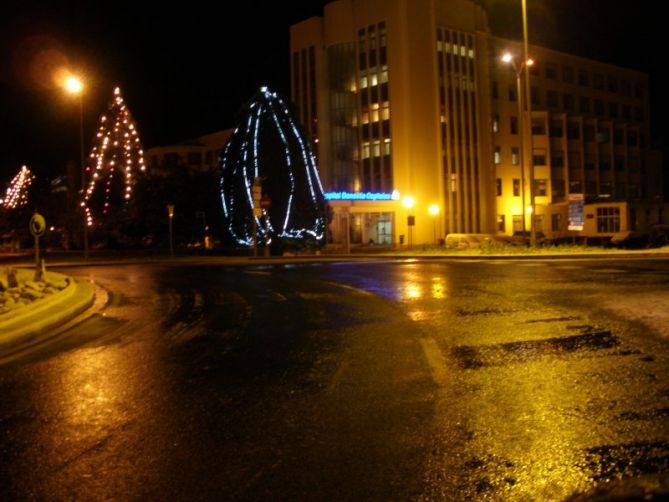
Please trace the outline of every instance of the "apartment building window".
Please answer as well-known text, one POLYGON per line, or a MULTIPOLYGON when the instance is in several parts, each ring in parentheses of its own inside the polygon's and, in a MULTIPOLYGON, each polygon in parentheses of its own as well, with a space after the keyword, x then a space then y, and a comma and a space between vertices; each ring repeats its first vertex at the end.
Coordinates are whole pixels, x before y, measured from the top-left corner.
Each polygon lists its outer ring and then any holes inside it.
POLYGON ((641 107, 636 107, 635 110, 635 117, 636 121, 641 122, 645 121, 644 120, 645 115, 641 107))
POLYGON ((551 217, 551 228, 553 232, 559 232, 561 229, 561 214, 552 214, 551 217))
POLYGON ((619 108, 617 103, 613 102, 609 102, 608 104, 609 112, 609 116, 613 118, 618 118, 618 112, 619 108))
POLYGON ((499 132, 499 114, 494 114, 493 116, 492 127, 492 131, 495 133, 499 132))
POLYGON ((590 99, 586 97, 582 96, 579 99, 579 111, 584 114, 589 114, 590 112, 590 99))
POLYGON ((564 152, 561 150, 553 150, 551 153, 551 167, 554 168, 560 168, 564 167, 564 152))
POLYGON ((512 147, 511 150, 511 161, 512 165, 519 165, 519 159, 520 155, 518 147, 512 147))
POLYGON ((517 100, 516 84, 512 85, 510 85, 508 89, 508 93, 509 101, 514 102, 518 101, 517 100))
POLYGON ((546 179, 535 179, 534 181, 535 191, 535 195, 538 196, 546 196, 547 194, 547 186, 548 184, 546 179))
POLYGON ((579 69, 578 74, 578 84, 585 87, 589 86, 589 75, 587 71, 585 70, 579 69))
POLYGON ((558 138, 563 136, 563 126, 561 121, 552 121, 550 124, 550 128, 549 133, 551 137, 558 138))
POLYGON ((514 134, 518 134, 518 117, 514 116, 510 116, 510 133, 516 135, 514 134))
POLYGON ((604 115, 604 103, 603 101, 599 99, 595 99, 594 102, 594 110, 595 114, 602 116, 604 115))
POLYGON ((601 157, 599 163, 600 171, 606 171, 606 172, 610 170, 610 165, 609 158, 607 157, 601 157))
POLYGON ((632 147, 636 147, 637 145, 637 133, 633 131, 629 131, 627 137, 627 142, 628 146, 632 147))
POLYGON ((570 194, 579 193, 583 193, 583 186, 582 181, 578 180, 576 181, 570 181, 569 184, 569 192, 570 194))
POLYGON ((622 130, 617 128, 614 131, 614 144, 617 145, 621 145, 623 144, 624 134, 622 130))
POLYGON ((499 214, 497 219, 498 225, 498 231, 504 233, 506 232, 505 217, 504 213, 500 215, 499 214))
POLYGON ((546 63, 545 66, 545 77, 548 79, 553 79, 553 80, 557 79, 557 67, 552 63, 546 63))
POLYGON ((562 78, 563 82, 571 84, 574 82, 574 71, 572 67, 562 65, 562 78))
POLYGON ((574 96, 571 94, 565 93, 563 96, 563 101, 564 109, 568 111, 574 111, 574 96))
POLYGON ((581 162, 581 152, 568 152, 569 177, 578 179, 582 176, 580 176, 581 162))
POLYGON ((565 179, 553 179, 551 182, 552 196, 553 202, 560 202, 564 200, 565 194, 565 179))
POLYGON ((596 166, 596 159, 595 155, 587 153, 586 152, 585 159, 585 164, 584 166, 586 171, 594 171, 596 166))
POLYGON ((593 87, 596 89, 600 90, 604 90, 604 76, 601 74, 595 73, 593 76, 593 87))
POLYGON ((533 151, 532 161, 533 159, 533 165, 538 166, 546 166, 546 149, 542 148, 535 148, 533 151))
POLYGON ((519 197, 520 195, 520 187, 521 189, 520 179, 513 178, 513 196, 515 197, 519 197))
POLYGON ((545 126, 545 122, 543 118, 533 118, 532 121, 532 134, 535 135, 545 135, 546 133, 545 126))
POLYGON ((595 130, 593 125, 587 124, 583 126, 583 132, 584 140, 587 142, 591 142, 595 141, 595 130))
POLYGON ((494 164, 498 165, 501 164, 501 147, 499 146, 495 146, 494 157, 494 164))
POLYGON ((539 91, 538 87, 532 85, 531 90, 531 102, 533 106, 540 106, 541 103, 540 98, 539 91))
POLYGON ((636 83, 634 87, 634 97, 638 99, 642 99, 644 95, 644 91, 643 86, 641 83, 636 83))
POLYGON ((569 140, 578 140, 580 137, 580 128, 578 123, 569 123, 567 127, 567 136, 569 140))
POLYGON ((556 91, 552 90, 547 90, 546 95, 546 105, 551 108, 557 108, 558 106, 558 94, 556 91))
POLYGON ((626 184, 623 182, 616 182, 615 185, 615 195, 614 193, 615 198, 620 199, 624 199, 626 196, 626 184))
POLYGON ((625 120, 631 120, 632 116, 631 111, 631 107, 628 105, 622 105, 622 118, 625 120))
POLYGON ((597 210, 597 233, 611 233, 620 231, 620 209, 617 207, 599 207, 597 210))
POLYGON ((202 156, 200 152, 189 152, 187 155, 188 165, 193 166, 201 166, 202 164, 202 156))
POLYGON ((502 179, 500 178, 496 178, 496 195, 498 196, 502 196, 502 179))
POLYGON ((609 75, 607 78, 607 90, 612 93, 617 93, 618 91, 618 81, 616 77, 609 75))
POLYGON ((612 183, 609 181, 602 181, 601 183, 600 181, 599 193, 599 197, 604 198, 610 198, 612 193, 612 183))
POLYGON ((622 95, 626 97, 630 97, 631 95, 631 85, 629 81, 622 78, 621 83, 621 91, 622 95))
POLYGON ((624 157, 618 156, 616 156, 614 160, 614 167, 616 172, 624 172, 625 168, 625 164, 624 157))

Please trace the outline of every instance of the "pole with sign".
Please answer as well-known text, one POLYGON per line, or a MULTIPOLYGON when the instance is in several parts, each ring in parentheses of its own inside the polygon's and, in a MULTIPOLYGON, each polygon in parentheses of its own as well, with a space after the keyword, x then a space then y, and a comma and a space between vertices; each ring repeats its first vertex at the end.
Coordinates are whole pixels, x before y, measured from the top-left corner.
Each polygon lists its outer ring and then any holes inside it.
POLYGON ((38 269, 40 267, 39 238, 44 234, 46 227, 46 223, 44 217, 40 214, 36 212, 32 216, 29 224, 29 228, 31 233, 34 237, 35 257, 35 264, 38 269))

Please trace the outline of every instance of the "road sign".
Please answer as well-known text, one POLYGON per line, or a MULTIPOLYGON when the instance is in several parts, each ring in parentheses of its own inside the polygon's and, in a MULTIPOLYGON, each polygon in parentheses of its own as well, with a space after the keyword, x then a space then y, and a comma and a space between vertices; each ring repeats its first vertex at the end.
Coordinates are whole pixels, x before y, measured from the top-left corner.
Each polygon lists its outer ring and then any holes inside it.
POLYGON ((575 194, 569 194, 568 221, 568 230, 578 231, 582 231, 584 227, 584 194, 580 193, 575 194))
POLYGON ((415 216, 411 215, 407 217, 408 226, 415 226, 415 216))
POLYGON ((35 237, 39 237, 43 235, 46 229, 46 223, 44 217, 38 213, 34 213, 30 220, 29 227, 31 234, 35 237))

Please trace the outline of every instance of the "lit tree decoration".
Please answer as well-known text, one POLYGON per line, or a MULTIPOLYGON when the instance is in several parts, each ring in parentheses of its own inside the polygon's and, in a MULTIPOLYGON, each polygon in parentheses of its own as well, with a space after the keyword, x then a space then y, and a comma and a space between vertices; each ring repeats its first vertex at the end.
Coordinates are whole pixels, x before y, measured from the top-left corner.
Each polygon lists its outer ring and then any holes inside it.
POLYGON ((29 188, 35 178, 30 170, 24 165, 10 183, 6 191, 4 199, 0 200, 0 203, 4 209, 15 209, 27 205, 29 188))
POLYGON ((273 237, 303 243, 309 241, 322 244, 327 221, 328 210, 309 139, 303 133, 283 100, 263 86, 246 106, 245 111, 236 130, 226 146, 221 160, 222 166, 221 195, 224 214, 231 235, 239 245, 248 246, 253 244, 254 219, 259 242, 271 243, 273 237), (262 209, 261 216, 253 216, 254 203, 252 193, 253 182, 256 177, 262 178, 262 193, 271 198, 271 209, 262 209))
POLYGON ((114 96, 106 115, 102 116, 94 145, 89 156, 92 166, 87 166, 86 170, 89 180, 82 204, 85 210, 88 225, 97 224, 125 209, 131 197, 137 171, 145 171, 143 150, 135 124, 117 86, 114 91, 114 96))

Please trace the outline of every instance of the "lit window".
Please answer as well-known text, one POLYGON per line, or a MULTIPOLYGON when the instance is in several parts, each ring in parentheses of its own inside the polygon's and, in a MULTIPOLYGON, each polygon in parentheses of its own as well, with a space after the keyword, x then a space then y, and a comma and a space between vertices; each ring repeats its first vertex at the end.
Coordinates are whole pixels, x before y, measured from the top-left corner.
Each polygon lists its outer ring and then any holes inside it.
POLYGON ((500 146, 496 146, 495 148, 494 157, 494 163, 497 165, 501 164, 501 148, 500 146))
POLYGON ((374 141, 372 147, 372 156, 375 157, 380 157, 380 142, 378 141, 374 141))
POLYGON ((370 86, 374 86, 378 84, 378 78, 376 73, 373 73, 370 77, 370 86))
POLYGON ((496 181, 496 195, 498 196, 502 196, 502 180, 501 178, 497 178, 496 181))
POLYGON ((370 146, 369 142, 363 142, 362 147, 362 158, 365 159, 370 158, 370 146))
POLYGON ((383 83, 387 83, 388 81, 388 70, 386 69, 384 70, 382 70, 380 74, 380 82, 383 83))
POLYGON ((371 118, 372 122, 378 122, 379 120, 379 110, 377 109, 373 110, 372 109, 372 114, 371 118))
POLYGON ((518 165, 519 163, 519 148, 517 147, 512 147, 511 152, 511 157, 512 165, 518 165))
POLYGON ((513 196, 517 197, 520 196, 520 179, 513 179, 513 196))
POLYGON ((367 88, 368 84, 367 76, 362 76, 360 79, 360 88, 363 89, 367 88))
POLYGON ((368 124, 369 122, 369 112, 363 112, 362 115, 362 124, 368 124))
POLYGON ((384 155, 390 155, 391 152, 390 147, 391 147, 390 140, 391 139, 388 138, 384 139, 384 147, 383 145, 384 151, 384 155))
POLYGON ((538 196, 546 196, 547 194, 547 180, 545 179, 536 179, 534 180, 535 184, 535 195, 538 196))
POLYGON ((473 49, 469 49, 468 52, 468 57, 473 59, 475 57, 474 52, 474 50, 473 49))
POLYGON ((387 107, 385 107, 381 109, 381 120, 389 120, 390 114, 389 108, 387 107))

